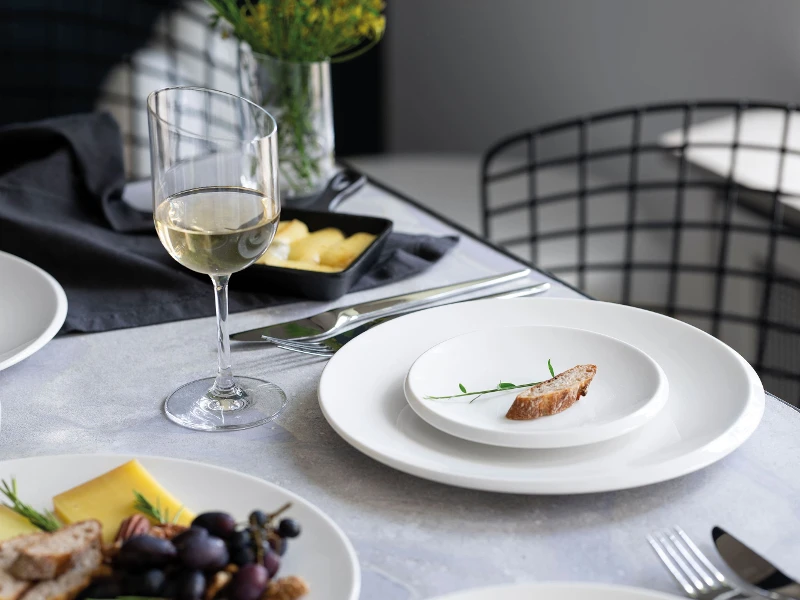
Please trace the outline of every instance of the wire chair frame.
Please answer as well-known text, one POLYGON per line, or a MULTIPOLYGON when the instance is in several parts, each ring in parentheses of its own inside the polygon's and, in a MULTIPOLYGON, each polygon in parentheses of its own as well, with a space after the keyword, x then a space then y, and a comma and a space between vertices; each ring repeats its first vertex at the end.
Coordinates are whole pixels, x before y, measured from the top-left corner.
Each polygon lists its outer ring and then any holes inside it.
MULTIPOLYGON (((800 359, 800 318, 776 307, 778 299, 800 306, 800 278, 782 265, 800 265, 800 244, 796 255, 779 253, 785 242, 800 243, 800 230, 787 220, 786 200, 799 197, 784 186, 788 157, 800 157, 800 149, 789 146, 792 116, 800 114, 795 104, 724 100, 675 102, 630 107, 563 121, 519 133, 496 142, 483 156, 480 179, 480 195, 483 236, 510 251, 527 252, 531 262, 574 283, 580 290, 587 291, 590 276, 612 277, 620 281, 617 300, 698 324, 717 338, 729 323, 753 327, 755 339, 752 353, 742 352, 771 389, 794 404, 800 403, 800 372, 792 358, 800 359), (761 201, 757 208, 749 199, 754 192, 737 181, 738 166, 743 150, 777 154, 776 185, 756 191, 761 201), (748 111, 765 110, 781 115, 781 137, 773 144, 755 143, 742 137, 742 122, 748 111), (732 138, 718 141, 697 140, 692 137, 692 127, 710 113, 729 115, 732 119, 732 138), (756 306, 746 312, 725 310, 726 290, 734 278, 749 280, 759 289, 756 306), (697 151, 723 150, 731 157, 725 177, 703 171, 698 178, 690 157, 697 151), (748 235, 767 248, 755 267, 733 265, 732 254, 739 249, 733 237, 740 234, 748 235), (680 283, 686 274, 702 278, 702 287, 710 291, 710 306, 700 307, 683 305, 680 299, 680 283), (646 273, 659 274, 666 288, 663 297, 645 302, 635 300, 635 281, 646 273), (614 222, 594 222, 589 211, 604 197, 617 194, 625 216, 614 222), (595 260, 589 247, 594 235, 618 237, 623 251, 620 259, 595 260), (574 241, 576 259, 544 265, 539 257, 546 242, 574 241), (646 139, 642 131, 656 119, 673 121, 681 133, 677 143, 646 139), (686 260, 682 253, 688 236, 702 236, 714 251, 708 265, 686 260), (668 252, 656 259, 637 253, 637 236, 664 235, 670 238, 668 252), (554 169, 565 169, 575 181, 574 189, 551 191, 542 190, 543 177, 554 169), (597 170, 610 159, 628 163, 614 183, 590 181, 590 169, 597 170), (644 197, 662 199, 674 205, 668 218, 644 219, 641 213, 644 197), (611 126, 630 131, 630 136, 595 149, 589 144, 598 130, 611 126), (568 204, 575 208, 570 224, 547 227, 542 212, 568 204), (688 216, 696 192, 713 196, 712 218, 698 219, 688 216), (522 197, 503 198, 502 185, 514 181, 525 191, 522 197), (656 177, 646 176, 642 165, 656 159, 661 161, 656 177), (510 219, 526 230, 509 235, 500 230, 510 219), (563 145, 569 139, 568 149, 545 156, 546 151, 563 145)), ((608 140, 608 130, 596 136, 608 140)))

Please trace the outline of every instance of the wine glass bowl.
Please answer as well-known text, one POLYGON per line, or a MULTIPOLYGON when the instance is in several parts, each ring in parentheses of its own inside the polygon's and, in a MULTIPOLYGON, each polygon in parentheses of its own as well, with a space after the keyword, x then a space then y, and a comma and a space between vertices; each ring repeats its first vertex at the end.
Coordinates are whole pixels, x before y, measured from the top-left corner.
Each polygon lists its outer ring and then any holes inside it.
POLYGON ((214 286, 217 313, 218 371, 216 377, 200 379, 179 387, 165 401, 165 412, 170 419, 189 428, 212 431, 249 428, 274 419, 286 405, 286 394, 277 386, 267 381, 246 377, 234 377, 231 368, 227 322, 228 314, 228 283, 231 275, 251 265, 265 253, 274 236, 280 217, 277 160, 277 127, 273 118, 259 106, 235 95, 201 88, 178 87, 154 91, 147 99, 153 190, 153 212, 156 231, 167 252, 184 267, 210 276, 214 286))

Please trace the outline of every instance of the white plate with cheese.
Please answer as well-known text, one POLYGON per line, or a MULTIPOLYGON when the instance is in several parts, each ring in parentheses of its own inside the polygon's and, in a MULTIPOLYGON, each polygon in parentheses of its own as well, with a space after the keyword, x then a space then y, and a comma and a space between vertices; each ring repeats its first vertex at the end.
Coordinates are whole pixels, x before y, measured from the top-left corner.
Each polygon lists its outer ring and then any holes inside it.
MULTIPOLYGON (((160 499, 160 507, 174 515, 182 508, 178 523, 186 525, 198 514, 208 511, 225 511, 238 520, 245 521, 254 509, 270 511, 288 503, 292 505, 285 514, 301 524, 303 533, 291 542, 282 560, 279 574, 300 576, 307 582, 310 590, 303 600, 357 600, 360 588, 360 569, 354 549, 342 530, 324 513, 306 500, 269 482, 237 472, 200 463, 168 458, 113 455, 67 455, 24 458, 0 462, 0 478, 9 484, 15 479, 18 498, 38 511, 52 510, 63 523, 93 518, 102 522, 104 542, 113 540, 121 520, 135 513, 133 488, 146 497, 160 499)), ((0 507, 0 539, 37 531, 26 520, 6 507, 0 507)))

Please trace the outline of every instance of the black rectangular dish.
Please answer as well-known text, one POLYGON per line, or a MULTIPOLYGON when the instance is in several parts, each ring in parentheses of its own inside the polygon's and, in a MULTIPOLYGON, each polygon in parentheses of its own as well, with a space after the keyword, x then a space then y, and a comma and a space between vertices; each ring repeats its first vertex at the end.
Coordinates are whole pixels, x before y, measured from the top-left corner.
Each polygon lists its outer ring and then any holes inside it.
POLYGON ((382 218, 331 212, 341 201, 361 188, 367 180, 364 176, 352 170, 345 170, 335 176, 319 196, 307 200, 302 208, 295 204, 289 204, 281 209, 281 220, 299 219, 307 224, 311 232, 328 227, 339 228, 346 237, 359 232, 369 233, 377 237, 345 270, 329 273, 256 264, 236 274, 236 288, 269 291, 277 294, 296 296, 316 300, 335 300, 347 293, 358 280, 362 276, 374 266, 392 230, 392 222, 382 218))

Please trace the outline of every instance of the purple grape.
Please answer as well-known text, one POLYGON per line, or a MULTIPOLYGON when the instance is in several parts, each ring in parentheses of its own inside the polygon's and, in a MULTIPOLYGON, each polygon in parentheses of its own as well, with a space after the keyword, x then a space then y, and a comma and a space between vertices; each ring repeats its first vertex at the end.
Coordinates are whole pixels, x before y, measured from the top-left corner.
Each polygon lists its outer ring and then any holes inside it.
POLYGON ((241 567, 234 575, 227 589, 227 593, 229 600, 259 600, 266 588, 269 578, 269 574, 267 570, 264 566, 256 564, 252 564, 241 567))
POLYGON ((80 595, 79 598, 104 599, 113 599, 122 595, 123 591, 118 580, 111 577, 96 578, 80 595))
POLYGON ((266 526, 267 520, 267 516, 263 511, 259 510, 255 510, 250 514, 249 519, 250 523, 257 526, 262 527, 266 526))
POLYGON ((208 531, 210 535, 226 540, 233 534, 236 528, 236 520, 230 515, 223 512, 207 512, 196 517, 192 523, 192 527, 197 527, 202 528, 208 531))
POLYGON ((301 532, 300 524, 295 520, 290 518, 287 518, 280 521, 277 532, 282 538, 295 538, 299 536, 301 532))
POLYGON ((164 571, 160 569, 150 569, 140 573, 131 573, 126 576, 124 582, 124 587, 126 594, 147 597, 157 597, 163 588, 166 578, 164 571))
POLYGON ((238 548, 242 548, 250 546, 252 542, 252 535, 248 528, 242 530, 233 532, 227 541, 230 550, 232 551, 238 548))
POLYGON ((139 570, 167 566, 177 555, 177 549, 171 541, 147 535, 131 537, 123 545, 114 560, 116 566, 130 570, 139 570))
POLYGON ((211 536, 201 536, 197 535, 186 539, 178 545, 178 558, 186 568, 203 570, 222 569, 228 564, 229 554, 225 542, 219 538, 211 536))
POLYGON ((195 570, 187 570, 179 573, 175 580, 175 600, 202 600, 204 596, 206 582, 202 572, 195 570))
POLYGON ((288 545, 288 540, 285 538, 280 538, 276 539, 274 538, 270 538, 269 543, 271 548, 281 556, 285 555, 288 545))
POLYGON ((189 540, 196 537, 207 538, 209 534, 207 529, 193 526, 179 534, 172 539, 172 542, 178 549, 189 540))
POLYGON ((270 579, 274 577, 280 568, 280 556, 275 552, 271 550, 267 544, 264 544, 268 547, 264 549, 262 564, 268 571, 270 579))
POLYGON ((242 566, 254 563, 256 558, 255 553, 252 547, 239 547, 230 551, 230 561, 238 566, 242 566))

